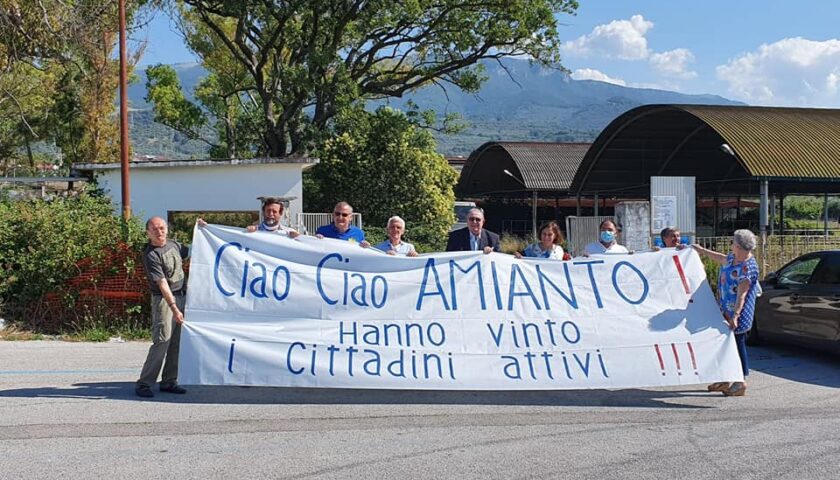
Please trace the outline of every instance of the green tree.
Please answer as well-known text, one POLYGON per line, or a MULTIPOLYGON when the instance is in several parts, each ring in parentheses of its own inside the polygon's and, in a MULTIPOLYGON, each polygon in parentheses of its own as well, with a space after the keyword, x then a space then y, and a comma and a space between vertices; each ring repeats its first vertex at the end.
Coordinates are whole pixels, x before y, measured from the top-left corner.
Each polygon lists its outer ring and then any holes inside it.
POLYGON ((785 199, 784 207, 786 216, 792 219, 803 219, 816 220, 821 219, 824 213, 824 199, 812 196, 790 196, 785 199))
POLYGON ((384 106, 373 112, 361 110, 343 112, 336 118, 335 135, 324 142, 317 152, 320 163, 304 173, 305 207, 309 211, 330 211, 338 201, 347 201, 363 214, 366 225, 385 227, 388 218, 398 214, 407 221, 409 234, 422 232, 432 238, 444 238, 453 220, 454 187, 458 176, 442 155, 436 153, 436 141, 428 131, 417 126, 402 112, 384 106))
MULTIPOLYGON (((112 161, 118 150, 118 128, 113 119, 119 65, 114 54, 117 36, 117 0, 0 0, 0 117, 6 125, 0 127, 0 148, 15 150, 34 141, 55 141, 69 161, 112 161), (10 121, 17 127, 7 128, 10 121)), ((148 0, 127 0, 126 5, 128 23, 143 23, 143 14, 152 3, 148 0)), ((142 47, 129 59, 131 66, 138 60, 142 47)))
POLYGON ((186 135, 192 139, 200 139, 212 147, 217 145, 202 137, 201 130, 207 120, 201 109, 185 98, 176 70, 168 65, 159 64, 146 69, 147 80, 146 84, 147 94, 145 100, 153 104, 156 122, 162 123, 186 135))
MULTIPOLYGON (((212 73, 219 77, 219 97, 228 94, 229 106, 239 103, 255 110, 252 117, 259 122, 248 134, 258 142, 251 150, 274 157, 307 150, 328 132, 328 123, 344 109, 364 100, 398 97, 414 89, 433 84, 477 91, 485 78, 480 60, 525 55, 544 65, 559 66, 556 13, 574 14, 578 5, 576 0, 508 0, 476 1, 454 0, 357 0, 349 1, 293 0, 279 3, 271 0, 172 0, 180 9, 188 42, 212 73), (222 68, 227 68, 237 81, 222 86, 222 68)), ((220 109, 205 109, 218 117, 220 109)), ((180 124, 193 127, 189 120, 180 124)))
MULTIPOLYGON (((22 145, 26 147, 30 168, 34 168, 34 158, 31 152, 30 144, 40 138, 48 111, 53 107, 57 72, 56 63, 49 63, 36 67, 24 62, 7 63, 3 69, 4 59, 0 59, 0 110, 0 158, 3 162, 3 173, 6 174, 10 162, 18 162, 20 156, 18 151, 22 145)), ((0 58, 3 49, 0 44, 0 58)))

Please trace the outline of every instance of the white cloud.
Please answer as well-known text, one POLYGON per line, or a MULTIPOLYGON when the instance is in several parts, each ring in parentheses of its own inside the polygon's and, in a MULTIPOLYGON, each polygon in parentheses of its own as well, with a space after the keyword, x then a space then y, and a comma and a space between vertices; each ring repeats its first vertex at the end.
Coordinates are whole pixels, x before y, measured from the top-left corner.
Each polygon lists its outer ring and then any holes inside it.
POLYGON ((840 84, 840 73, 835 71, 828 75, 826 79, 826 84, 827 94, 834 95, 838 93, 838 84, 840 84))
POLYGON ((586 68, 576 70, 571 74, 571 78, 578 80, 593 80, 624 86, 627 84, 624 80, 617 78, 613 78, 598 70, 586 68))
MULTIPOLYGON (((659 53, 648 47, 646 35, 654 26, 653 22, 645 19, 642 15, 636 14, 628 20, 614 20, 606 24, 596 26, 590 33, 582 36, 562 46, 564 53, 570 56, 587 57, 594 57, 632 61, 647 61, 653 70, 662 77, 674 79, 687 80, 697 77, 697 73, 689 69, 689 64, 694 61, 694 54, 686 48, 679 48, 659 53)), ((610 78, 595 70, 581 69, 579 75, 590 75, 585 78, 597 80, 610 81, 592 76, 596 73, 606 78, 610 78)))
POLYGON ((638 14, 633 16, 628 20, 615 20, 610 23, 596 26, 591 32, 563 45, 563 50, 568 54, 584 57, 593 56, 600 56, 608 58, 617 58, 627 60, 644 60, 650 55, 645 34, 654 26, 653 22, 645 20, 643 16, 638 14))
POLYGON ((761 45, 756 51, 745 53, 716 68, 717 77, 726 82, 731 93, 750 103, 776 105, 832 107, 840 106, 840 39, 832 39, 824 41, 814 41, 797 37, 784 39, 774 43, 761 45))
POLYGON ((688 69, 688 63, 694 62, 694 55, 690 50, 683 48, 676 49, 660 53, 651 54, 649 61, 651 65, 656 71, 665 76, 683 79, 689 79, 697 77, 697 73, 688 69))

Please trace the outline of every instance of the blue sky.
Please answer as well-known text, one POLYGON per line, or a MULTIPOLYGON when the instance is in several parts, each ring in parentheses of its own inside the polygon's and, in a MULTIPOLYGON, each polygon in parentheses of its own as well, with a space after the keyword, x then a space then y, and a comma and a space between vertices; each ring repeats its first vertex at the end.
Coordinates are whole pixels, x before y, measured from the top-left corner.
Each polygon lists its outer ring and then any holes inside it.
MULTIPOLYGON (((802 0, 798 2, 771 0, 581 0, 577 16, 560 16, 563 63, 572 73, 573 78, 601 80, 633 87, 659 88, 687 93, 711 93, 757 105, 840 107, 840 0, 802 0)), ((141 65, 195 61, 165 14, 158 13, 147 30, 148 45, 141 65)))

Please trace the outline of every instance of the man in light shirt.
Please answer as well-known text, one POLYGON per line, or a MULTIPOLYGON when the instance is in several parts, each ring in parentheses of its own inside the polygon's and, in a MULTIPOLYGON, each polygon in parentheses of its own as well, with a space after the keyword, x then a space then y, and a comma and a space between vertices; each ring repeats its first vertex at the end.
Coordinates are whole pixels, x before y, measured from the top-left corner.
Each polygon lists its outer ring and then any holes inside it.
POLYGON ((617 242, 617 236, 619 231, 615 223, 608 219, 601 222, 599 229, 599 241, 587 244, 584 249, 584 256, 599 254, 625 254, 632 253, 628 249, 617 242))
POLYGON ((388 220, 387 229, 388 240, 387 239, 374 247, 383 251, 390 255, 405 256, 413 257, 418 255, 412 243, 402 242, 402 236, 405 232, 405 222, 400 216, 393 216, 388 220))
POLYGON ((273 197, 269 197, 264 200, 262 209, 263 213, 263 220, 259 224, 251 225, 246 228, 247 232, 252 233, 256 231, 274 232, 280 234, 286 235, 292 238, 298 237, 300 233, 289 227, 284 226, 281 222, 282 217, 285 207, 281 200, 273 197))

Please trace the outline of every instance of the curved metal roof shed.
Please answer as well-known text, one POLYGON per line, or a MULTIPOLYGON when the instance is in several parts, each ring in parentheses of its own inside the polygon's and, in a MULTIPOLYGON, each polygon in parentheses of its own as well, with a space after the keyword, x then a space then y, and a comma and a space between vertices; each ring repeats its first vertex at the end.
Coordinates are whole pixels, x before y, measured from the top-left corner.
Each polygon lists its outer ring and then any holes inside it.
POLYGON ((487 142, 472 152, 462 170, 456 190, 460 196, 485 196, 502 195, 518 192, 547 192, 564 195, 568 193, 573 178, 590 145, 589 143, 498 142, 487 142), (506 169, 511 175, 505 174, 506 169))
POLYGON ((598 137, 586 154, 570 186, 571 193, 578 195, 648 195, 651 176, 695 176, 697 194, 707 196, 760 194, 761 182, 765 182, 770 192, 779 194, 840 193, 840 110, 828 109, 687 105, 646 105, 628 111, 611 122, 598 137))
POLYGON ((590 145, 586 143, 503 142, 487 142, 473 151, 463 167, 456 190, 459 196, 470 197, 485 196, 506 196, 531 194, 532 216, 532 234, 537 237, 537 209, 539 193, 557 196, 567 196, 573 177, 590 145))

